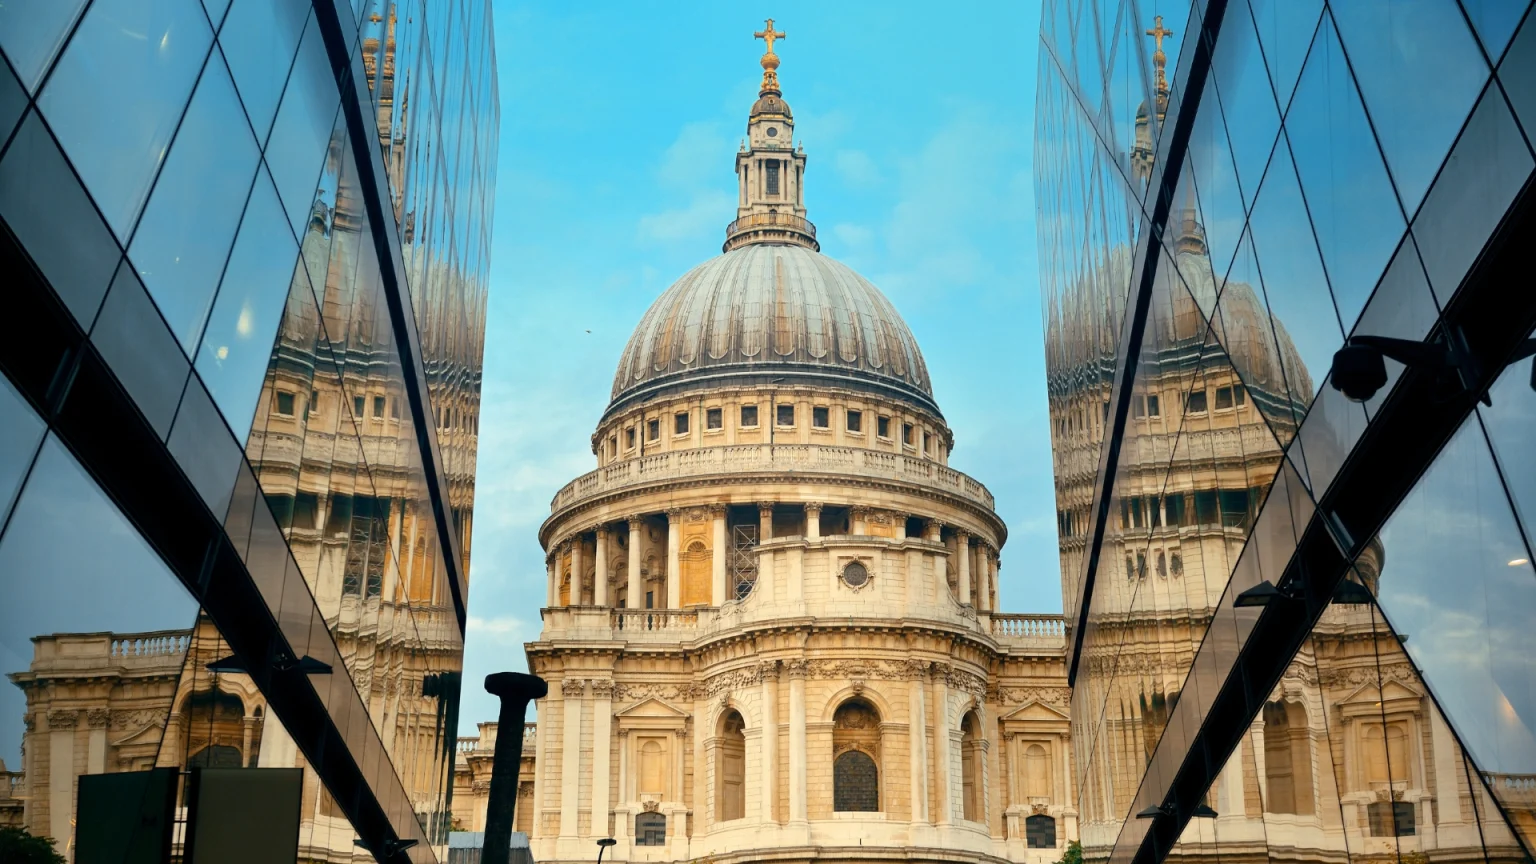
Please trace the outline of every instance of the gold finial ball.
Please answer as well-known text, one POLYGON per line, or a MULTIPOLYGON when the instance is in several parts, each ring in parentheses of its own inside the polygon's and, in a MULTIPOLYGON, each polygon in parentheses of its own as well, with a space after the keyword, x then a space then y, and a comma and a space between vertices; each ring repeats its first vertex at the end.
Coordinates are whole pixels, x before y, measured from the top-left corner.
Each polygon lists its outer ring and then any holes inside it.
POLYGON ((780 61, 776 54, 770 53, 764 55, 761 60, 762 67, 767 70, 775 70, 780 66, 780 61))

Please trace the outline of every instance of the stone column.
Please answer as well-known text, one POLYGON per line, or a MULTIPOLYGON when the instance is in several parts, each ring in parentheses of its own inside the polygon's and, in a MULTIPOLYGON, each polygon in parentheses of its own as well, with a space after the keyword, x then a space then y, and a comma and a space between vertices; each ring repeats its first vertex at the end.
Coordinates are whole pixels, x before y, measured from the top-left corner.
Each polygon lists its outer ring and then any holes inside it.
POLYGON ((713 604, 720 607, 726 600, 731 599, 727 574, 727 558, 728 536, 726 518, 726 507, 722 504, 715 504, 710 507, 712 519, 712 590, 713 604))
POLYGON ((558 546, 555 546, 547 557, 547 596, 547 607, 555 607, 559 604, 558 587, 558 546))
POLYGON ((49 737, 49 764, 48 779, 49 801, 49 835, 65 845, 74 835, 73 827, 74 783, 76 774, 74 763, 75 730, 79 719, 79 711, 66 709, 51 709, 46 714, 49 737))
POLYGON ((907 537, 906 533, 907 523, 907 514, 898 512, 893 512, 890 514, 893 521, 894 535, 896 540, 901 541, 905 541, 907 537))
POLYGON ((666 609, 680 609, 680 509, 673 508, 666 511, 668 524, 667 543, 666 588, 666 609))
POLYGON ((789 707, 789 822, 803 824, 807 822, 807 747, 805 678, 807 673, 807 660, 798 659, 785 662, 790 682, 789 707))
POLYGON ((581 750, 582 699, 586 690, 584 682, 579 679, 566 678, 561 684, 563 724, 561 783, 560 838, 575 838, 580 836, 577 822, 579 809, 580 754, 581 750))
POLYGON ((850 515, 851 526, 851 533, 856 536, 864 536, 867 532, 867 509, 860 507, 852 508, 850 515))
MULTIPOLYGON (((251 763, 251 747, 254 731, 258 718, 251 716, 242 717, 242 728, 241 767, 248 767, 251 763)), ((105 735, 103 731, 103 749, 105 745, 105 735)), ((93 733, 92 748, 94 752, 94 735, 93 733)), ((90 773, 98 773, 94 771, 90 773)))
POLYGON ((762 695, 763 703, 761 739, 762 743, 761 766, 761 788, 762 798, 761 821, 767 824, 776 824, 778 745, 777 699, 778 689, 778 669, 776 661, 762 661, 759 666, 762 679, 762 695))
MULTIPOLYGON (((86 711, 88 729, 87 774, 106 773, 107 728, 111 712, 105 708, 93 708, 86 711)), ((252 727, 255 718, 247 717, 244 724, 244 745, 242 749, 242 768, 250 764, 250 746, 252 727)))
POLYGON ((595 540, 594 606, 605 607, 610 605, 609 594, 608 554, 609 532, 607 526, 603 525, 596 529, 595 540))
POLYGON ((935 756, 935 822, 940 825, 949 825, 952 820, 951 744, 949 726, 948 695, 947 676, 949 672, 949 665, 940 663, 932 667, 935 756))
POLYGON ((758 505, 760 521, 759 543, 770 541, 773 536, 773 502, 760 502, 758 505))
POLYGON ((582 589, 584 577, 584 542, 582 534, 578 533, 570 539, 571 553, 570 606, 584 606, 582 589))
POLYGON ((920 660, 908 660, 907 667, 909 686, 909 714, 911 797, 911 822, 929 822, 927 756, 927 714, 924 695, 928 677, 928 663, 920 660))
POLYGON ((964 531, 957 531, 955 537, 956 547, 958 598, 961 605, 969 605, 973 603, 971 588, 971 552, 969 544, 969 534, 964 531))
POLYGON ((809 502, 804 505, 806 525, 806 537, 811 540, 820 539, 820 518, 823 506, 820 502, 809 502))
POLYGON ((641 551, 643 519, 637 515, 628 518, 629 535, 627 563, 628 567, 627 608, 640 609, 644 607, 643 588, 641 574, 642 550, 641 551))
POLYGON ((612 698, 614 686, 612 679, 600 679, 592 683, 591 691, 594 698, 591 823, 589 836, 601 838, 609 836, 608 829, 610 806, 612 698))
POLYGON ((990 611, 991 579, 991 551, 989 546, 982 544, 978 547, 980 567, 978 571, 977 611, 990 611))

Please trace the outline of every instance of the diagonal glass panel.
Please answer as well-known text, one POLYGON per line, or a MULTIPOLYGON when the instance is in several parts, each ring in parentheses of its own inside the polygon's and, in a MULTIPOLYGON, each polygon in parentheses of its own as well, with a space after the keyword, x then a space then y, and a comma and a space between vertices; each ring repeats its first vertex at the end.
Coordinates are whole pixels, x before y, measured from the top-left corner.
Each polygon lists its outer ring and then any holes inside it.
MULTIPOLYGON (((1412 234, 1405 237, 1370 301, 1350 335, 1372 335, 1411 340, 1423 340, 1438 320, 1439 310, 1431 293, 1412 234)), ((1387 382, 1374 397, 1364 404, 1368 414, 1373 417, 1392 389, 1405 366, 1392 358, 1385 358, 1388 375, 1387 382)))
POLYGON ((1240 191, 1231 153, 1226 123, 1221 112, 1220 100, 1215 97, 1215 84, 1207 83, 1207 90, 1191 136, 1181 183, 1187 175, 1193 183, 1198 201, 1199 223, 1204 235, 1213 271, 1219 281, 1225 273, 1244 228, 1247 210, 1240 191))
POLYGON ((1397 632, 1410 636, 1405 647, 1476 764, 1487 773, 1536 777, 1536 641, 1529 624, 1536 616, 1536 576, 1477 416, 1465 423, 1382 530, 1372 548, 1380 563, 1379 602, 1397 632))
POLYGON ((1213 61, 1212 74, 1226 121, 1239 180, 1245 203, 1251 204, 1281 125, 1273 89, 1269 81, 1258 36, 1246 2, 1228 3, 1213 61))
POLYGON ((1283 332, 1294 350, 1280 354, 1290 389, 1302 405, 1315 395, 1330 367, 1333 353, 1344 341, 1336 309, 1320 262, 1312 227, 1291 160, 1291 154, 1283 135, 1250 218, 1249 233, 1277 343, 1283 332))
POLYGON ((1333 17, 1406 212, 1415 212, 1490 73, 1455 0, 1415 0, 1405 3, 1382 0, 1351 0, 1332 4, 1333 17))
POLYGON ((1259 272, 1250 237, 1245 233, 1227 277, 1214 324, 1216 334, 1232 359, 1246 390, 1245 398, 1250 399, 1268 423, 1271 431, 1282 448, 1293 438, 1310 395, 1310 384, 1305 375, 1305 368, 1285 327, 1272 321, 1264 301, 1264 284, 1259 272), (1299 376, 1298 387, 1291 387, 1287 379, 1288 372, 1299 376))
POLYGON ((1141 164, 1132 156, 1144 142, 1150 154, 1150 133, 1147 128, 1146 107, 1152 99, 1149 52, 1144 43, 1145 38, 1133 16, 1134 7, 1124 2, 1116 9, 1107 11, 1115 16, 1104 20, 1106 51, 1106 94, 1104 107, 1105 133, 1109 148, 1123 173, 1137 180, 1136 191, 1139 197, 1144 188, 1145 178, 1136 172, 1141 164))
POLYGON ((1531 386, 1536 357, 1511 364, 1502 372, 1489 393, 1493 405, 1479 409, 1500 472, 1512 499, 1515 512, 1528 545, 1536 544, 1536 448, 1531 447, 1531 430, 1536 429, 1536 389, 1531 386))
POLYGON ((1268 71, 1282 114, 1288 106, 1317 28, 1323 5, 1321 0, 1250 0, 1250 8, 1263 50, 1268 71))
POLYGON ((1341 318, 1352 321, 1370 293, 1403 232, 1406 225, 1330 18, 1325 16, 1284 123, 1307 208, 1341 318))
POLYGON ((1496 65, 1529 4, 1528 0, 1460 0, 1463 9, 1470 20, 1488 55, 1496 65))
POLYGON ((1104 66, 1098 4, 1091 2, 1082 2, 1077 4, 1079 8, 1073 48, 1077 91, 1086 113, 1097 122, 1103 99, 1104 84, 1103 73, 1104 66))

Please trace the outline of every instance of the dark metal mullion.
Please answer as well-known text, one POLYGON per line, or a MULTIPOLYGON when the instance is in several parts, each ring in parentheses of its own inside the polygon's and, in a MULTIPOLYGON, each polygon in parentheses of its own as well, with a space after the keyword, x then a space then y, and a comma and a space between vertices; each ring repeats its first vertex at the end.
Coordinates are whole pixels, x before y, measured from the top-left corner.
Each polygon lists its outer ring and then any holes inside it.
MULTIPOLYGON (((1132 280, 1136 289, 1117 355, 1122 360, 1112 394, 1112 423, 1105 431, 1106 445, 1101 451, 1098 475, 1100 480, 1090 512, 1089 540, 1079 585, 1079 597, 1091 597, 1096 580, 1121 445, 1129 411, 1162 243, 1162 237, 1173 202, 1225 9, 1228 0, 1207 0, 1204 9, 1193 9, 1191 20, 1198 14, 1202 23, 1200 33, 1189 52, 1181 52, 1188 64, 1182 62, 1176 90, 1180 94, 1174 126, 1159 138, 1156 183, 1149 183, 1149 192, 1156 189, 1156 199, 1137 243, 1137 268, 1133 270, 1132 280)), ((1088 603, 1079 602, 1078 617, 1069 649, 1068 666, 1069 687, 1075 684, 1088 614, 1088 603)))
POLYGON ((361 108, 358 83, 352 57, 361 65, 360 55, 350 54, 337 5, 347 0, 313 0, 313 7, 340 94, 340 109, 347 122, 348 138, 358 175, 358 186, 369 221, 384 296, 389 309, 393 333, 418 444, 424 478, 434 514, 457 623, 462 634, 467 621, 466 590, 459 539, 450 508, 444 461, 437 440, 435 419, 430 411, 430 394, 415 315, 412 308, 386 176, 375 170, 382 157, 374 143, 377 138, 376 122, 371 130, 361 108))

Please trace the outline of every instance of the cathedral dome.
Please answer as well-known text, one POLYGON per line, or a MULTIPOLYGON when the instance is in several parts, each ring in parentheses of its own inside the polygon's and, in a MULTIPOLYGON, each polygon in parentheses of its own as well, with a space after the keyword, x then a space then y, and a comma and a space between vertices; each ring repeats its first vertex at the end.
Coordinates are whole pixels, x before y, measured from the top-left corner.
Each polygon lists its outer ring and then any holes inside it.
POLYGON ((811 381, 877 388, 937 414, 927 370, 915 338, 892 304, 874 285, 843 264, 799 245, 755 243, 724 253, 692 269, 661 295, 644 315, 624 349, 615 378, 609 410, 657 392, 734 382, 811 381))
POLYGON ((785 117, 792 117, 792 113, 788 104, 776 93, 767 93, 759 98, 754 104, 750 112, 749 117, 757 117, 763 115, 781 115, 785 117))

